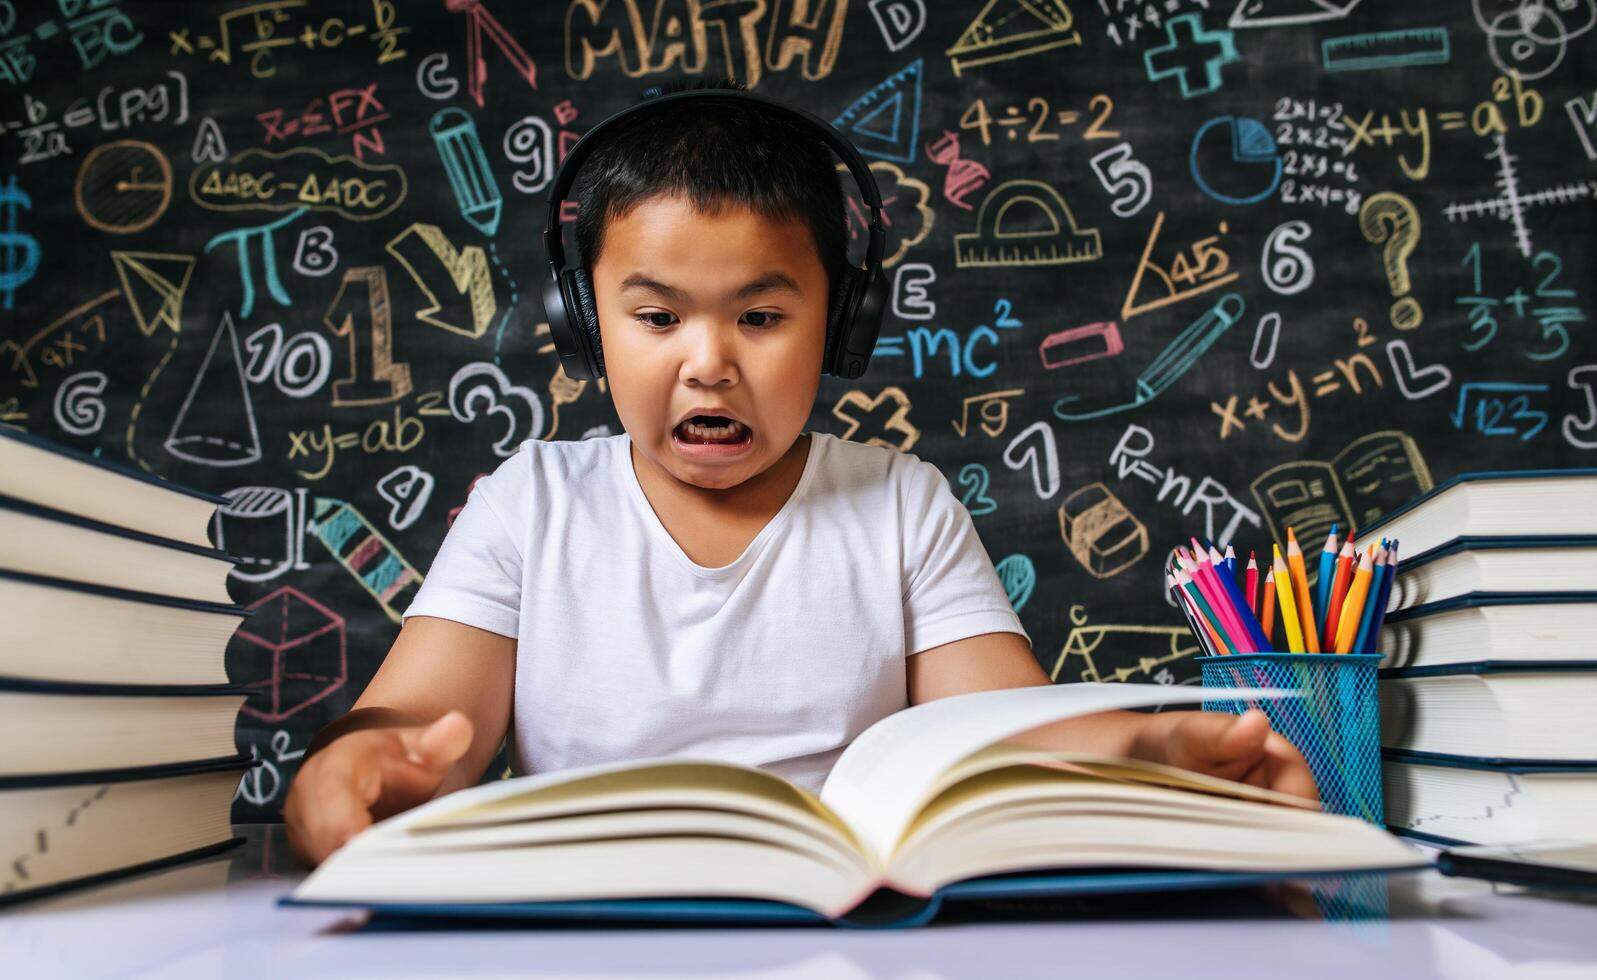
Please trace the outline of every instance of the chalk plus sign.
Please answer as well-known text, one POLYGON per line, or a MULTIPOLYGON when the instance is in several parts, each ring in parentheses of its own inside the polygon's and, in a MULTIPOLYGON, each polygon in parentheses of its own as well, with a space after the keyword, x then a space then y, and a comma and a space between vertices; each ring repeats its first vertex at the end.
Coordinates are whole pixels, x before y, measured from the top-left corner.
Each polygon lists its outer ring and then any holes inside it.
POLYGON ((1168 44, 1146 50, 1144 60, 1149 79, 1154 81, 1171 76, 1178 78, 1184 99, 1211 92, 1220 86, 1222 65, 1239 60, 1231 30, 1203 31, 1198 15, 1189 13, 1167 20, 1164 25, 1168 44), (1194 86, 1188 78, 1201 67, 1204 77, 1201 87, 1194 86))

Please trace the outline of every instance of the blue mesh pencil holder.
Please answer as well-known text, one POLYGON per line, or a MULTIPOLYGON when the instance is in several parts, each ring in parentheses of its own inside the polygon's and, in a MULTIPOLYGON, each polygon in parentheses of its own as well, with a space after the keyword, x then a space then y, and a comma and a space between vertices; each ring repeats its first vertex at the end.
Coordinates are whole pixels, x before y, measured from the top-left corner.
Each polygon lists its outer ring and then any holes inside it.
POLYGON ((1326 654, 1254 653, 1194 658, 1201 667, 1203 687, 1218 692, 1203 702, 1203 709, 1240 714, 1255 706, 1266 712, 1271 727, 1301 751, 1318 784, 1324 811, 1358 817, 1384 827, 1376 669, 1382 654, 1326 654), (1302 698, 1255 701, 1222 698, 1220 688, 1265 687, 1295 689, 1304 693, 1302 698))

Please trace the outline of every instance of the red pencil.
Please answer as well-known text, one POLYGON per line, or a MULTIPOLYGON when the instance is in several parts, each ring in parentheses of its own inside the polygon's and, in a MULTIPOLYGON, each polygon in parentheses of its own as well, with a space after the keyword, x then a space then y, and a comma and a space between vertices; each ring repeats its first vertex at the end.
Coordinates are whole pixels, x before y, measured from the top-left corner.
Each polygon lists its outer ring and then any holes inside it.
POLYGON ((1255 553, 1251 551, 1246 568, 1245 579, 1245 596, 1250 612, 1257 616, 1259 611, 1258 606, 1258 568, 1255 553))
POLYGON ((1263 591, 1261 624, 1266 637, 1271 639, 1271 645, 1274 646, 1273 631, 1276 586, 1273 569, 1266 576, 1263 591))

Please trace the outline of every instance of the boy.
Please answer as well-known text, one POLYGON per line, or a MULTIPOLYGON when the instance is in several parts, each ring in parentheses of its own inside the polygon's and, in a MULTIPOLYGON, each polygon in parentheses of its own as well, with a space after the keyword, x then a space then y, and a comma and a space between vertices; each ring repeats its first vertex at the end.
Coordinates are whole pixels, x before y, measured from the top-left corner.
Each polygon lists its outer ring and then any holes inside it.
MULTIPOLYGON (((576 238, 596 299, 605 376, 625 434, 573 442, 530 440, 472 490, 410 607, 393 648, 350 712, 317 734, 284 803, 289 843, 312 866, 369 823, 478 781, 508 731, 513 769, 521 774, 649 755, 709 756, 765 767, 815 791, 847 744, 874 721, 911 704, 974 690, 1048 683, 969 517, 936 466, 904 452, 803 431, 818 390, 831 287, 847 264, 844 202, 829 148, 799 127, 753 108, 687 100, 621 121, 583 165, 576 238)), ((1314 782, 1300 754, 1268 728, 1264 714, 1115 711, 1032 730, 1021 740, 1146 758, 1315 797, 1314 782)))

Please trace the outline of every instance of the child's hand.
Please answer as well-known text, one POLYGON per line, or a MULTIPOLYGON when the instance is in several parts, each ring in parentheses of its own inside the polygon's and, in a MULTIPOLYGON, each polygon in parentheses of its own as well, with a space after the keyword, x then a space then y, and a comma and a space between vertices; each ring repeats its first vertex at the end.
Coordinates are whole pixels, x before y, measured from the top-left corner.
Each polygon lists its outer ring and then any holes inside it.
POLYGON ((1301 753, 1281 735, 1270 729, 1267 715, 1259 709, 1251 709, 1241 716, 1211 711, 1186 711, 1173 713, 1182 717, 1169 727, 1159 761, 1175 766, 1319 801, 1317 784, 1301 753))
POLYGON ((465 754, 472 742, 473 724, 464 713, 453 709, 426 726, 372 728, 346 732, 309 757, 293 780, 284 807, 286 837, 295 855, 312 868, 361 830, 377 821, 431 799, 456 761, 465 754))

